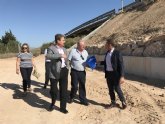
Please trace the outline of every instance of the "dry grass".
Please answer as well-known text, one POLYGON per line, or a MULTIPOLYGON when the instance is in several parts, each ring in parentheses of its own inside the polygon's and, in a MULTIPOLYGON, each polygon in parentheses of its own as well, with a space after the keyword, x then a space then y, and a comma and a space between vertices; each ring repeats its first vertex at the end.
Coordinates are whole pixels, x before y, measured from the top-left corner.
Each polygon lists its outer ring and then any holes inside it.
MULTIPOLYGON (((2 59, 9 58, 16 57, 18 53, 6 53, 4 54, 0 54, 0 59, 2 59)), ((40 48, 34 48, 36 49, 32 49, 31 51, 35 57, 39 56, 41 53, 41 52, 40 48)))
POLYGON ((10 58, 15 57, 16 57, 17 53, 6 53, 4 54, 0 54, 0 59, 10 58))

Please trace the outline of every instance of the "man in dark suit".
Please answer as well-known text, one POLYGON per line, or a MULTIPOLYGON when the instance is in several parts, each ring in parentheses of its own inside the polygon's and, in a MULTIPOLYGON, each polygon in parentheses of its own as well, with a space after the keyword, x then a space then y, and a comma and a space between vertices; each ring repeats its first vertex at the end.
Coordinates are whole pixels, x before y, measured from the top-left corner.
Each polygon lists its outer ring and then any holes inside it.
POLYGON ((111 104, 106 108, 110 108, 115 107, 117 106, 115 96, 115 92, 113 91, 116 91, 122 104, 122 108, 125 109, 127 107, 125 98, 124 97, 120 84, 124 83, 124 69, 123 58, 121 54, 118 50, 116 50, 114 46, 115 46, 114 42, 110 39, 108 39, 106 43, 106 48, 107 50, 104 61, 101 62, 102 65, 104 65, 105 72, 105 76, 107 83, 111 100, 111 104))
POLYGON ((60 102, 60 111, 65 114, 69 112, 66 110, 67 100, 67 94, 68 80, 68 76, 69 62, 67 58, 67 51, 64 47, 65 39, 64 35, 60 34, 56 34, 55 37, 55 45, 49 47, 48 50, 47 58, 51 60, 50 71, 50 82, 51 84, 50 89, 50 93, 52 101, 52 102, 49 109, 51 111, 55 109, 55 107, 54 105, 57 99, 58 92, 58 88, 57 85, 59 81, 60 102))

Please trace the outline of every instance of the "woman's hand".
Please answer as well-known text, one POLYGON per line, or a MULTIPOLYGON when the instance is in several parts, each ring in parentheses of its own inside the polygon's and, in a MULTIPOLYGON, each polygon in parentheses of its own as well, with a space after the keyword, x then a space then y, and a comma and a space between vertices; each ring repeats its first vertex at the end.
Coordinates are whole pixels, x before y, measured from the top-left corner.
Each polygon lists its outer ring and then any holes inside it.
POLYGON ((16 74, 19 74, 20 70, 19 70, 20 58, 17 57, 16 64, 16 74))
POLYGON ((19 69, 17 67, 16 72, 16 74, 19 74, 19 69))

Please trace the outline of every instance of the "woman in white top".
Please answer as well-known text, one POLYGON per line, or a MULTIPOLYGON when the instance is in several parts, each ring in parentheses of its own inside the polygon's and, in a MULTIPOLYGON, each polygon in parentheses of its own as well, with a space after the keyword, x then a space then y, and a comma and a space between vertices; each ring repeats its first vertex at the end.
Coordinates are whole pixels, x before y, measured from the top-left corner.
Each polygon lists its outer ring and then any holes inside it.
POLYGON ((26 43, 24 43, 21 47, 21 52, 19 53, 18 54, 16 62, 16 73, 19 74, 21 72, 22 77, 23 81, 23 90, 25 95, 27 95, 27 91, 31 91, 31 75, 33 68, 34 67, 35 67, 33 58, 33 54, 29 51, 29 45, 26 43))

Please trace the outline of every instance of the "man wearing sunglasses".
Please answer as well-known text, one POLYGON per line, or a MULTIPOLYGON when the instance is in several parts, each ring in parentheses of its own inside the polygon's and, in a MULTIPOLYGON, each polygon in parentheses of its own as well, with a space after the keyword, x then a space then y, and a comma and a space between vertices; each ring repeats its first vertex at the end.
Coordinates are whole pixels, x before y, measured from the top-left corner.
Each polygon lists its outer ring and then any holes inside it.
POLYGON ((76 93, 78 89, 78 84, 79 86, 79 99, 81 104, 86 106, 90 105, 89 104, 86 98, 86 90, 85 86, 86 78, 85 65, 86 67, 86 61, 88 57, 88 53, 85 49, 85 45, 84 41, 79 41, 77 44, 77 48, 72 49, 68 57, 69 62, 70 60, 71 70, 71 91, 70 96, 69 103, 72 103, 74 100, 76 93))

